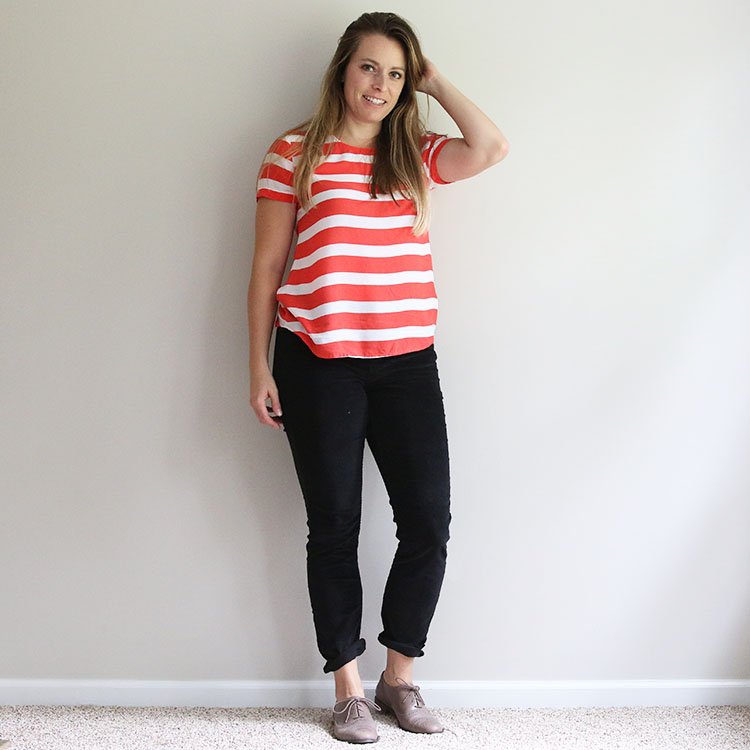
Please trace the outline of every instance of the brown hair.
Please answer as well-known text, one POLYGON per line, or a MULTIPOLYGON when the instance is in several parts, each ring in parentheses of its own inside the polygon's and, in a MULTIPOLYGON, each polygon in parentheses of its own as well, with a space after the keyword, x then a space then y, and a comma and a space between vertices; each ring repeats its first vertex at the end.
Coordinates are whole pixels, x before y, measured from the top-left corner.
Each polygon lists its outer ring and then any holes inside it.
POLYGON ((323 146, 330 135, 339 131, 345 120, 346 104, 342 83, 348 63, 363 37, 370 34, 381 34, 401 44, 406 58, 406 67, 404 84, 399 100, 383 121, 375 143, 370 190, 371 197, 375 199, 377 192, 389 193, 394 200, 393 190, 399 190, 416 204, 416 217, 412 231, 415 236, 423 234, 429 226, 429 191, 421 155, 421 139, 426 129, 420 119, 416 88, 424 73, 425 61, 417 36, 408 23, 397 14, 385 12, 372 12, 363 14, 349 25, 339 40, 337 48, 322 80, 319 102, 313 116, 282 134, 302 134, 300 158, 295 170, 293 188, 301 207, 308 209, 312 201, 311 183, 314 170, 324 159, 323 146))

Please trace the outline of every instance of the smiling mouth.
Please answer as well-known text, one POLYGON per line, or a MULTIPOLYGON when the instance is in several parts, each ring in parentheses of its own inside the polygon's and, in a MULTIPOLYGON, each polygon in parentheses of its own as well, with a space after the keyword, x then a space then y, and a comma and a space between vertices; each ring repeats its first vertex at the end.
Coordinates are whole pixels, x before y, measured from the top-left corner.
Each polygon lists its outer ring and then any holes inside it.
POLYGON ((375 97, 371 97, 367 95, 363 95, 363 98, 367 101, 377 106, 382 106, 386 101, 375 97))

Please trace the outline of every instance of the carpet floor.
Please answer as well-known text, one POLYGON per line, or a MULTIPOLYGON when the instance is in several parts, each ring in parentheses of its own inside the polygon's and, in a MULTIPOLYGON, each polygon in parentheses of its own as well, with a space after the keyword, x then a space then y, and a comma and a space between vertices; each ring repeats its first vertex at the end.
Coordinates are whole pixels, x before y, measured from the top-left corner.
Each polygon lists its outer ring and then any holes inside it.
MULTIPOLYGON (((449 750, 750 750, 750 707, 724 706, 685 707, 542 709, 432 709, 446 728, 443 733, 427 735, 407 732, 399 728, 393 716, 374 712, 380 738, 376 744, 380 750, 422 748, 449 750)), ((86 705, 78 706, 0 706, 0 739, 1 750, 255 750, 340 748, 353 746, 332 737, 332 709, 252 708, 222 708, 104 707, 86 705)))

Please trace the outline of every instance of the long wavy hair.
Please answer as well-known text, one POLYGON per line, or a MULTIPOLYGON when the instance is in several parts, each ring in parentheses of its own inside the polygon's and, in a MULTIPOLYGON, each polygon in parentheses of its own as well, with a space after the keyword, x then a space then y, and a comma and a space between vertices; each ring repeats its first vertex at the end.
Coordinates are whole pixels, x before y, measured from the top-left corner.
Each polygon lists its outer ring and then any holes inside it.
POLYGON ((364 35, 381 34, 401 44, 406 60, 404 85, 396 105, 383 120, 375 144, 369 195, 375 199, 377 193, 389 194, 395 202, 394 191, 399 191, 416 205, 416 217, 412 232, 416 237, 421 235, 429 228, 430 216, 429 187, 421 158, 421 138, 427 129, 420 119, 416 90, 426 66, 418 38, 409 24, 398 15, 388 12, 371 12, 363 14, 349 25, 339 40, 337 48, 322 80, 319 101, 313 116, 286 131, 283 135, 298 134, 305 136, 288 156, 301 155, 294 173, 293 186, 299 205, 308 210, 312 202, 311 182, 314 171, 325 157, 324 145, 328 137, 338 132, 345 122, 346 106, 343 84, 346 68, 364 35))

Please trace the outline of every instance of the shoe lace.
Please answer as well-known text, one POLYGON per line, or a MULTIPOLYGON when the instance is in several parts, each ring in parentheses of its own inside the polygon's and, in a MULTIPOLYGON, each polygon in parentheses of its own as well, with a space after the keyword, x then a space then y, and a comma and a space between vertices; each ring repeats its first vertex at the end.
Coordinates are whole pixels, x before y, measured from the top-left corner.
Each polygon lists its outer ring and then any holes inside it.
MULTIPOLYGON (((406 681, 401 678, 396 678, 396 683, 401 683, 401 687, 405 688, 402 703, 410 698, 414 700, 416 707, 425 707, 425 703, 421 695, 419 686, 407 683, 406 681)), ((448 726, 444 726, 444 731, 450 732, 458 737, 457 733, 448 726)))
POLYGON ((346 713, 345 722, 349 722, 352 717, 352 713, 356 714, 355 718, 362 718, 363 716, 361 704, 363 703, 371 708, 381 711, 381 708, 375 703, 364 697, 358 696, 352 696, 342 708, 337 710, 334 706, 333 711, 336 714, 341 714, 346 713))
POLYGON ((412 699, 416 707, 425 707, 425 703, 421 695, 419 685, 410 684, 401 678, 396 678, 396 683, 401 683, 401 687, 404 688, 403 693, 402 702, 412 699))

